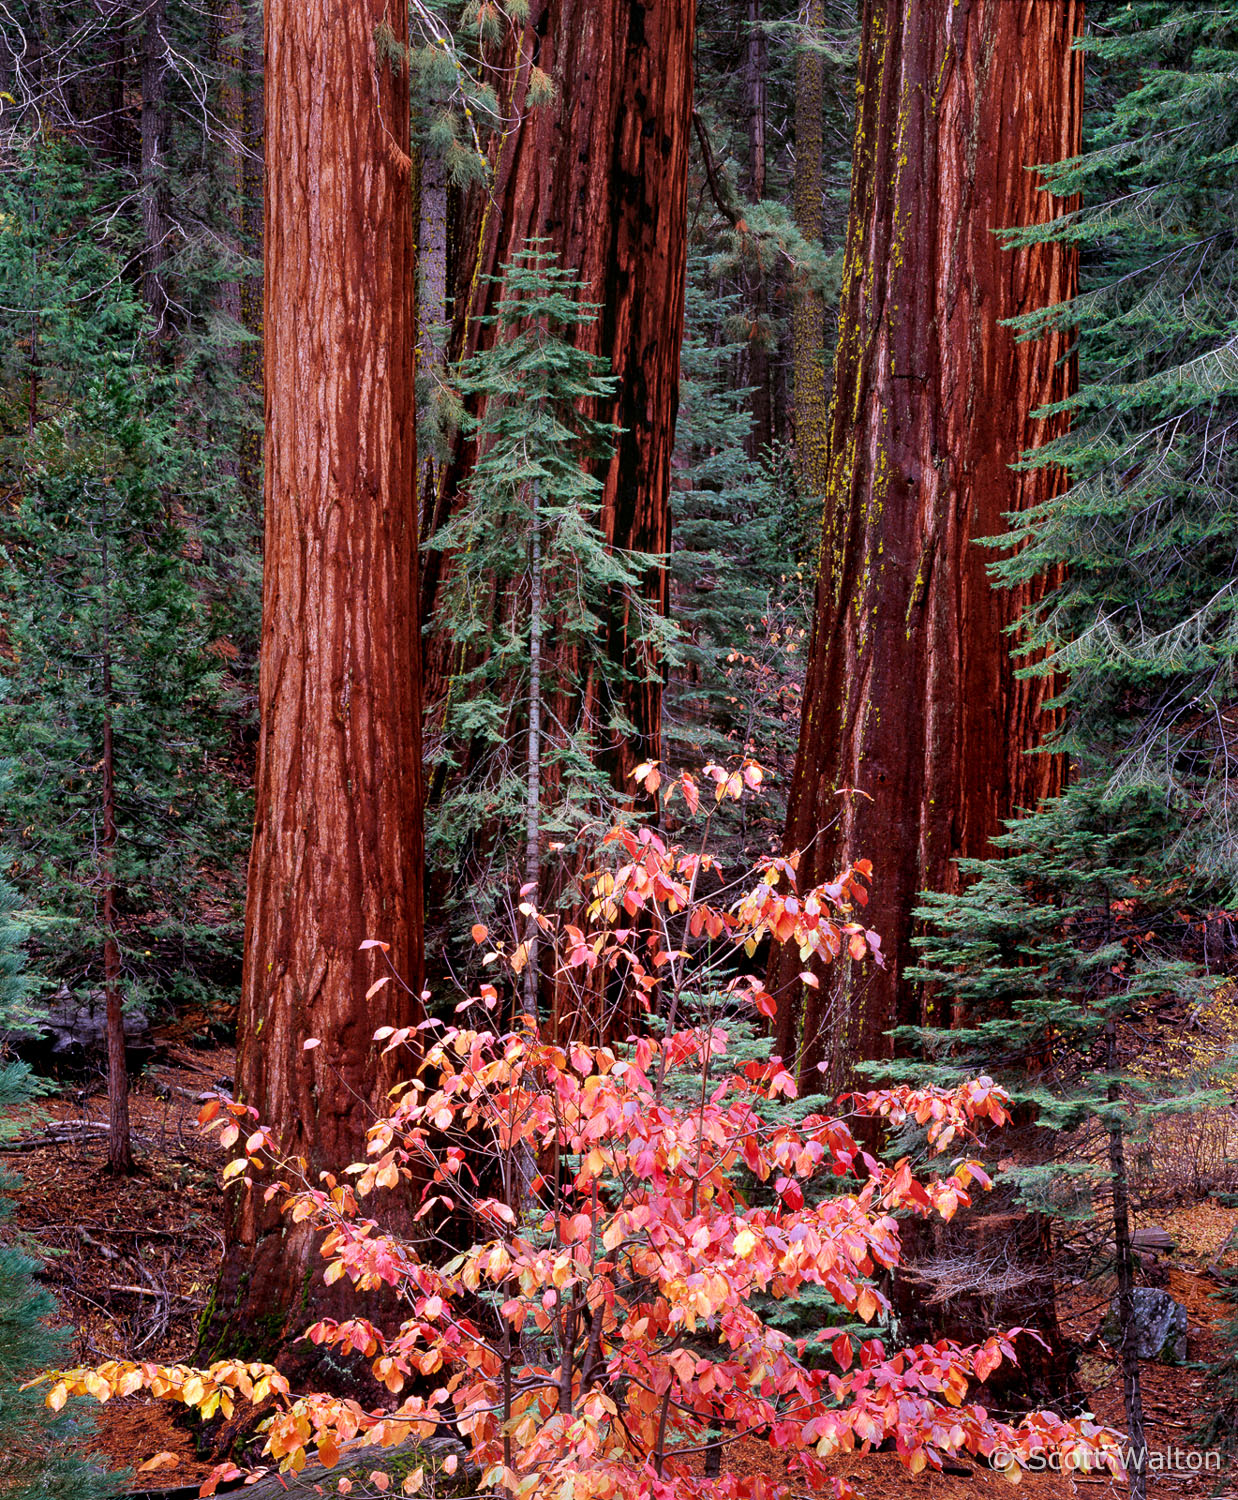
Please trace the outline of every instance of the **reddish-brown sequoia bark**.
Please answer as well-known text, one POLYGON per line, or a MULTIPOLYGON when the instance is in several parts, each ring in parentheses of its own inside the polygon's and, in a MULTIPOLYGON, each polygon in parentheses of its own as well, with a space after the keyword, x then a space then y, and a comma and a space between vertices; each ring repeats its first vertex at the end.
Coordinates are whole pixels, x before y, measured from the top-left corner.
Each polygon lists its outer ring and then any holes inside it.
MULTIPOLYGON (((545 238, 563 266, 575 269, 601 315, 581 341, 606 359, 619 384, 615 399, 599 416, 621 428, 603 478, 602 520, 606 537, 616 547, 666 554, 670 547, 669 482, 677 405, 686 259, 686 210, 695 0, 533 0, 528 21, 508 47, 495 74, 513 128, 491 140, 493 191, 470 195, 457 226, 453 280, 457 314, 451 354, 464 356, 492 335, 477 319, 494 308, 500 289, 487 280, 533 237, 545 238), (556 98, 536 108, 526 105, 533 68, 552 78, 556 98)), ((638 734, 607 747, 608 767, 622 791, 631 766, 660 754, 661 679, 631 683, 623 706, 638 734)), ((432 634, 427 650, 427 723, 438 730, 457 664, 450 641, 432 634)), ((465 445, 443 474, 427 525, 431 531, 448 517, 474 456, 465 445)), ((639 661, 630 613, 618 607, 607 634, 610 654, 631 670, 659 664, 639 661)), ((428 556, 422 591, 423 620, 430 621, 450 558, 428 556)), ((667 575, 661 567, 649 571, 645 596, 661 612, 667 608, 667 575)), ((587 703, 554 706, 563 723, 596 710, 587 703)))
POLYGON ((873 898, 865 919, 883 936, 886 968, 852 968, 833 991, 801 988, 797 953, 774 952, 770 978, 778 1002, 777 1043, 787 1057, 798 1051, 802 1081, 820 1086, 819 1061, 842 1083, 854 1061, 889 1055, 891 1026, 920 1019, 917 993, 901 976, 912 960, 913 909, 921 889, 951 889, 960 857, 984 856, 1003 820, 1060 788, 1061 761, 1026 753, 1044 729, 1045 683, 1015 680, 1006 631, 1032 595, 995 589, 985 571, 994 554, 973 541, 1004 531, 1003 514, 1039 503, 1062 481, 1052 469, 1013 474, 1008 465, 1062 430, 1061 419, 1035 420, 1031 411, 1066 394, 1073 376, 1065 335, 1020 344, 1000 320, 1070 297, 1076 285, 1076 256, 1058 244, 1004 252, 995 230, 1041 222, 1065 211, 1027 169, 1080 151, 1082 61, 1071 45, 1082 24, 1082 0, 964 0, 938 5, 869 0, 864 10, 851 202, 830 423, 824 534, 800 741, 789 803, 787 845, 804 850, 803 876, 817 882, 848 859, 869 856, 875 867, 873 898))
MULTIPOLYGON (((391 1082, 370 1043, 376 1025, 415 1020, 422 962, 419 682, 413 404, 412 230, 409 201, 409 83, 376 49, 375 29, 404 15, 381 0, 266 0, 265 481, 266 525, 256 816, 249 884, 236 1090, 315 1172, 361 1157, 370 1112, 391 1082), (413 986, 414 996, 393 981, 370 1002, 365 991, 383 965, 358 947, 368 937, 388 941, 393 965, 413 986), (324 1039, 317 1051, 302 1050, 308 1036, 324 1039)), ((260 1185, 234 1207, 208 1343, 233 1353, 278 1346, 347 1293, 322 1287, 312 1237, 262 1205, 260 1185)))

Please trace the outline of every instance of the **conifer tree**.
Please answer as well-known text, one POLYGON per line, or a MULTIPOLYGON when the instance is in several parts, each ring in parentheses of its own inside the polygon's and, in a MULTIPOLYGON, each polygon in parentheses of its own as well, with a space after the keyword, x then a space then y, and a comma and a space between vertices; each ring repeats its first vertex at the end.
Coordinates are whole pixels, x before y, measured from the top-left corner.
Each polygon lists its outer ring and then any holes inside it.
MULTIPOLYGON (((455 233, 451 283, 454 311, 448 356, 459 361, 484 344, 495 326, 485 320, 502 295, 498 271, 534 239, 546 237, 564 267, 572 267, 600 315, 577 327, 583 348, 605 360, 616 379, 605 408, 591 414, 612 427, 611 453, 596 475, 602 482, 601 530, 617 552, 660 558, 670 552, 670 492, 687 235, 687 180, 692 111, 696 0, 510 0, 464 10, 480 18, 482 75, 492 89, 488 110, 473 121, 487 155, 490 180, 465 196, 455 233)), ((636 733, 598 737, 604 767, 621 796, 630 794, 632 766, 660 755, 662 663, 641 659, 623 608, 603 616, 610 657, 628 676, 624 718, 636 733)), ((426 561, 421 618, 427 625, 426 698, 432 732, 438 730, 438 708, 456 695, 451 682, 452 642, 435 630, 441 586, 454 555, 443 553, 426 561)), ((441 475, 430 529, 441 529, 466 489, 473 445, 462 440, 441 475)), ((664 615, 668 598, 666 568, 654 564, 642 579, 642 599, 664 615)))
POLYGON ((668 682, 665 713, 668 763, 686 766, 743 752, 757 755, 768 768, 791 769, 798 726, 798 677, 806 643, 808 579, 816 544, 816 528, 803 524, 784 448, 755 461, 749 454, 752 418, 745 389, 735 387, 730 376, 743 347, 741 293, 721 285, 709 260, 699 252, 689 258, 685 338, 681 354, 681 401, 676 440, 676 486, 673 493, 672 613, 680 633, 677 665, 668 682))
POLYGON ((1236 690, 1234 534, 1238 526, 1238 466, 1230 436, 1238 410, 1237 306, 1233 278, 1238 110, 1231 79, 1238 64, 1238 6, 1228 3, 1201 8, 1171 0, 1138 0, 1115 13, 1086 43, 1106 75, 1114 101, 1092 128, 1086 153, 1052 174, 1058 195, 1083 194, 1086 206, 1059 223, 1017 236, 1019 242, 1056 237, 1084 248, 1088 275, 1079 297, 1019 321, 1025 334, 1071 323, 1079 330, 1080 389, 1054 409, 1071 415, 1070 432, 1028 457, 1035 466, 1067 466, 1073 481, 1069 490, 1026 513, 1014 531, 1017 548, 995 571, 1016 587, 1038 572, 1056 571, 1062 584, 1025 617, 1027 649, 1046 654, 1027 663, 1027 677, 1058 672, 1067 719, 1062 745, 1109 787, 1152 787, 1177 813, 1177 858, 1211 874, 1225 895, 1238 888, 1238 849, 1231 830, 1230 787, 1237 768, 1231 723, 1236 690))
MULTIPOLYGON (((608 546, 600 515, 604 488, 592 469, 607 453, 613 432, 586 413, 608 399, 615 382, 582 346, 576 330, 595 321, 600 309, 581 300, 582 284, 543 241, 534 241, 504 267, 490 337, 457 374, 459 388, 482 415, 465 421, 477 455, 462 504, 430 544, 453 558, 439 620, 457 655, 436 773, 445 788, 433 824, 432 864, 464 873, 452 895, 473 921, 502 923, 522 898, 541 905, 558 893, 542 888, 542 858, 548 840, 569 853, 587 827, 608 820, 616 791, 598 763, 604 740, 634 732, 626 711, 634 669, 605 650, 604 613, 625 599, 629 636, 636 643, 654 642, 659 660, 669 639, 668 625, 643 599, 641 572, 658 561, 608 546)), ((529 995, 537 988, 537 929, 532 923, 527 933, 529 995)))
MULTIPOLYGON (((238 1032, 237 1096, 280 1125, 287 1148, 320 1169, 364 1151, 367 1105, 378 1105, 393 1078, 372 1055, 375 943, 391 956, 381 1005, 393 1023, 420 1019, 423 967, 421 737, 414 375, 415 324, 407 10, 375 0, 341 9, 321 0, 270 0, 265 9, 265 485, 260 724, 238 1032), (330 1036, 331 1049, 304 1046, 330 1036)), ((206 1347, 246 1347, 312 1358, 304 1348, 285 1348, 303 1326, 307 1306, 326 1311, 350 1305, 346 1288, 312 1281, 316 1245, 309 1226, 287 1227, 257 1189, 233 1200, 206 1347)))
MULTIPOLYGON (((1145 788, 1110 794, 1094 782, 1078 784, 1036 813, 1010 824, 995 858, 965 863, 960 893, 930 893, 917 915, 926 923, 919 964, 908 977, 927 984, 951 1026, 911 1030, 903 1039, 916 1045, 918 1080, 988 1073, 1009 1090, 1024 1128, 1007 1146, 1015 1165, 1003 1177, 1030 1216, 1017 1231, 1033 1240, 1057 1222, 1099 1218, 1114 1249, 1121 1362, 1129 1442, 1136 1455, 1144 1449, 1143 1418, 1132 1299, 1136 1271, 1131 1246, 1130 1155, 1167 1113, 1220 1102, 1194 1085, 1158 1084, 1146 1065, 1159 1029, 1155 1005, 1168 997, 1184 1001, 1201 985, 1194 968, 1180 958, 1198 891, 1168 890, 1158 876, 1174 812, 1145 788)), ((963 1221, 953 1234, 955 1249, 974 1238, 977 1226, 963 1221)), ((1142 1494, 1143 1474, 1136 1464, 1131 1494, 1142 1494)), ((1026 1271, 1030 1256, 1016 1256, 1026 1271)))
MULTIPOLYGON (((64 1341, 49 1324, 56 1310, 52 1297, 33 1280, 38 1264, 8 1238, 3 1221, 4 1204, 0 1201, 0 1489, 9 1500, 97 1500, 121 1493, 117 1476, 107 1474, 83 1456, 94 1425, 74 1407, 54 1415, 47 1410, 41 1390, 21 1391, 21 1381, 64 1361, 64 1341)), ((10 1067, 0 1067, 0 1108, 8 1112, 29 1098, 25 1081, 10 1067)))
MULTIPOLYGON (((1082 194, 1086 206, 1059 225, 1020 240, 1057 236, 1083 247, 1086 275, 1079 297, 1020 321, 1027 333, 1071 322, 1079 331, 1080 391, 1058 408, 1072 417, 1070 433, 1030 457, 1030 463, 1067 465, 1073 484, 1020 520, 1017 552, 995 570, 1016 586, 1036 570, 1059 569, 1062 582, 1026 620, 1028 645, 1045 653, 1026 673, 1060 672, 1065 723, 1059 743, 1070 751, 1077 779, 1063 806, 1143 809, 1141 824, 1154 823, 1137 865, 1137 888, 1128 892, 1139 925, 1148 907, 1199 911, 1232 904, 1238 884, 1238 852, 1232 836, 1233 718, 1236 690, 1234 606, 1237 473, 1230 436, 1238 411, 1234 283, 1238 38, 1238 4, 1195 7, 1176 0, 1134 0, 1108 14, 1086 42, 1104 71, 1108 103, 1088 131, 1087 150, 1052 176, 1058 194, 1082 194)), ((1077 879, 1093 881, 1093 902, 1075 920, 1094 926, 1118 898, 1106 871, 1105 846, 1079 842, 1077 879)), ((1223 1438, 1232 1403, 1234 1359, 1231 1346, 1213 1371, 1221 1409, 1210 1438, 1223 1438)), ((975 931, 976 913, 950 912, 947 925, 956 943, 975 931)), ((1127 1100, 1127 1115, 1147 1130, 1152 1117, 1145 1097, 1127 1100)), ((1126 1374, 1128 1415, 1138 1393, 1129 1359, 1126 1374)))
POLYGON ((144 992, 197 998, 212 991, 190 978, 193 949, 203 970, 215 966, 227 944, 201 920, 207 890, 225 889, 238 848, 240 795, 205 771, 219 744, 220 664, 206 652, 211 614, 191 571, 196 542, 171 495, 203 473, 194 455, 175 443, 176 376, 154 370, 144 357, 147 312, 121 275, 125 246, 89 236, 106 204, 107 184, 89 184, 76 152, 30 141, 22 174, 0 182, 0 200, 21 231, 0 236, 0 270, 33 321, 39 367, 27 375, 27 420, 3 448, 4 472, 14 501, 0 543, 0 577, 10 655, 4 674, 11 684, 0 714, 0 744, 13 759, 13 794, 5 811, 18 842, 18 880, 54 919, 38 937, 44 975, 78 995, 103 991, 109 1016, 109 1164, 122 1173, 130 1168, 122 1013, 125 1001, 144 992))
POLYGON ((818 531, 823 497, 831 361, 851 144, 858 15, 856 0, 808 0, 751 6, 744 0, 726 0, 702 10, 698 26, 694 178, 690 201, 691 247, 696 254, 707 251, 719 288, 739 303, 727 307, 724 342, 739 342, 728 382, 743 390, 752 419, 748 450, 754 460, 766 452, 793 459, 794 483, 804 511, 813 513, 818 531))

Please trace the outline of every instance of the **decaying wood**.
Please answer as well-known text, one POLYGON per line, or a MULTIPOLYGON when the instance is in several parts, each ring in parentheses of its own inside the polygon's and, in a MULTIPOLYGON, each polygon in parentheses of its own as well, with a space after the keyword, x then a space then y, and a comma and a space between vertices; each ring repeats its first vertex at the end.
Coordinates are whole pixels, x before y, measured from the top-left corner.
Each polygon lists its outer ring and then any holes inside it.
POLYGON ((387 1448, 350 1444, 342 1449, 339 1461, 329 1470, 312 1458, 299 1474, 270 1472, 244 1488, 245 1500, 281 1500, 288 1495, 316 1495, 325 1487, 328 1493, 334 1492, 341 1478, 366 1481, 372 1471, 390 1472, 394 1469, 397 1476, 389 1493, 398 1493, 400 1489, 399 1475, 425 1463, 428 1468, 435 1457, 445 1456, 447 1452, 464 1453, 463 1445, 456 1441, 445 1444, 440 1440, 429 1439, 429 1453, 426 1443, 415 1439, 387 1448))

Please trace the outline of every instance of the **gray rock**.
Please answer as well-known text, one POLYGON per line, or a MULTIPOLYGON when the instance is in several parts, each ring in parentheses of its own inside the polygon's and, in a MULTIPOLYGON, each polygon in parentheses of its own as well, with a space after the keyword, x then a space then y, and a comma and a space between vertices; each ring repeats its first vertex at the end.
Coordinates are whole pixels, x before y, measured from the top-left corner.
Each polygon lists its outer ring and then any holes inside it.
MULTIPOLYGON (((1151 1287, 1137 1287, 1132 1290, 1136 1347, 1138 1358, 1159 1360, 1166 1363, 1183 1363, 1187 1356, 1187 1309, 1162 1289, 1151 1287)), ((1101 1332, 1115 1349, 1120 1341, 1120 1326, 1118 1322, 1118 1301, 1115 1296, 1101 1332)))

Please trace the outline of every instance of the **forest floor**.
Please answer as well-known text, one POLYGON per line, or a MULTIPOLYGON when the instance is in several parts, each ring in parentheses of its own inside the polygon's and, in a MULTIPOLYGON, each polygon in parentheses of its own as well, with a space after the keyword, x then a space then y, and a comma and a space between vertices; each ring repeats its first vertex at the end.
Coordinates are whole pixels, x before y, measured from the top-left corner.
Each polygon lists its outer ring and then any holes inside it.
MULTIPOLYGON (((185 1022, 160 1033, 158 1059, 145 1070, 130 1099, 141 1172, 120 1182, 106 1175, 103 1121, 106 1107, 103 1092, 69 1086, 45 1100, 42 1120, 0 1151, 0 1163, 24 1179, 14 1195, 14 1221, 43 1264, 42 1277, 60 1300, 70 1329, 72 1358, 85 1363, 126 1356, 173 1364, 190 1360, 223 1244, 219 1173, 224 1157, 213 1136, 203 1137, 194 1124, 200 1095, 231 1084, 234 1056, 185 1022)), ((1178 1454, 1178 1468, 1150 1474, 1149 1500, 1200 1500, 1218 1494, 1238 1500, 1238 1479, 1190 1470, 1190 1436, 1209 1412, 1206 1366, 1218 1353, 1216 1281, 1208 1271, 1238 1220, 1238 1209, 1203 1198, 1164 1209, 1155 1219, 1176 1242, 1167 1267, 1167 1290, 1188 1309, 1188 1363, 1178 1368, 1145 1361, 1143 1388, 1150 1451, 1178 1454)), ((98 1443, 109 1464, 137 1471, 131 1488, 139 1494, 191 1495, 212 1463, 198 1454, 188 1422, 163 1403, 135 1397, 111 1401, 100 1412, 98 1443)), ((893 1454, 840 1456, 835 1467, 871 1500, 992 1500, 1009 1492, 1006 1480, 969 1464, 970 1474, 907 1474, 893 1454)), ((1105 1312, 1107 1291, 1076 1286, 1060 1288, 1063 1327, 1081 1348, 1080 1375, 1098 1419, 1122 1426, 1122 1396, 1117 1367, 1092 1336, 1105 1312)), ((1030 1500, 1122 1496, 1126 1487, 1104 1476, 1025 1474, 1019 1489, 1030 1500)), ((740 1442, 727 1454, 728 1469, 780 1476, 781 1459, 764 1444, 740 1442)))
MULTIPOLYGON (((43 1100, 39 1121, 0 1152, 0 1165, 20 1175, 23 1183, 13 1195, 15 1226, 34 1243, 31 1252, 43 1263, 42 1278, 61 1303, 71 1337, 69 1357, 80 1364, 135 1357, 171 1365, 192 1359, 201 1315, 223 1251, 221 1169, 228 1154, 195 1126, 200 1094, 232 1086, 234 1052, 213 1044, 189 1022, 161 1031, 157 1056, 136 1081, 130 1093, 131 1122, 140 1170, 127 1180, 106 1173, 106 1097, 102 1088, 66 1087, 43 1100)), ((166 1403, 132 1397, 111 1401, 99 1411, 99 1445, 110 1466, 138 1471, 158 1458, 133 1484, 180 1486, 199 1479, 213 1467, 196 1453, 192 1434, 166 1403)))

